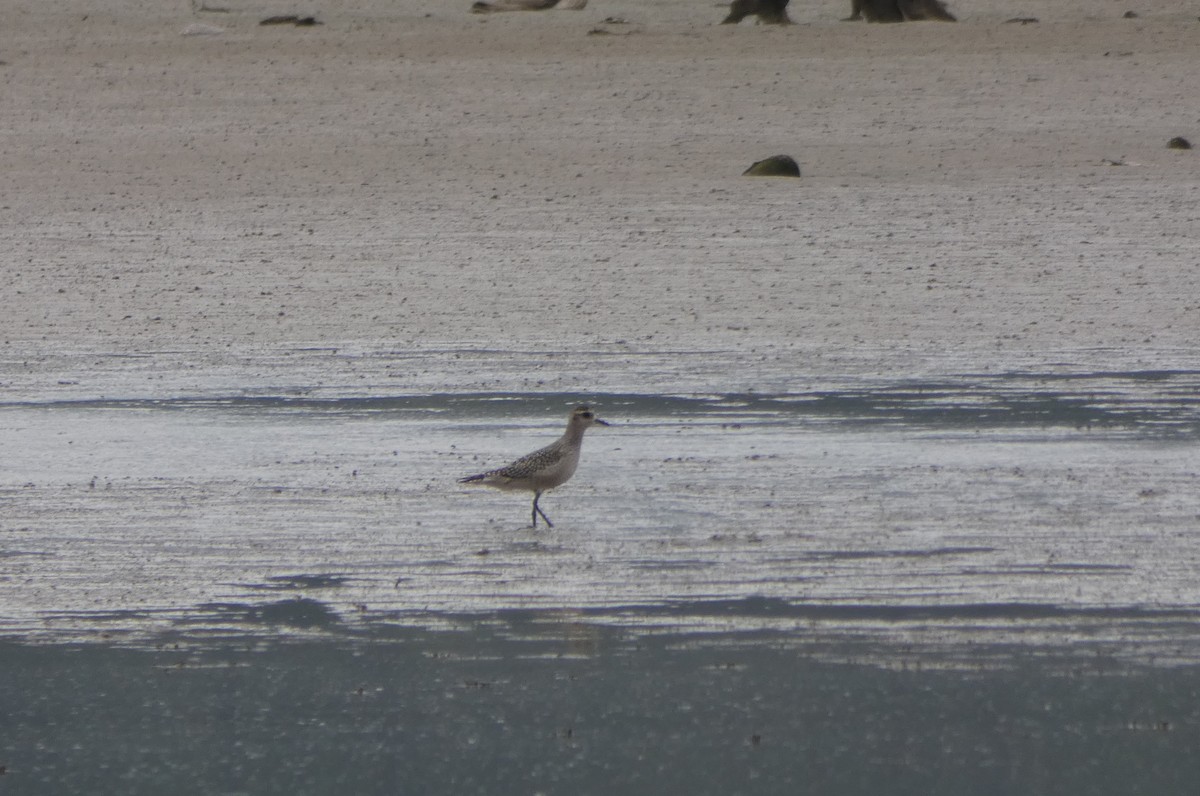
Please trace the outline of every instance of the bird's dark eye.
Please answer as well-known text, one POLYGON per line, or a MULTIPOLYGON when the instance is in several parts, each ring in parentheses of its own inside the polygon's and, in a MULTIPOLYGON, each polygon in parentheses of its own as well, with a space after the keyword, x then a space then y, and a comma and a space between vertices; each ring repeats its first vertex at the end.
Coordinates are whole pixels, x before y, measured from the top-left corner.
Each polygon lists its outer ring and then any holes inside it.
POLYGON ((581 416, 585 418, 586 419, 590 419, 593 417, 593 413, 589 411, 581 412, 581 416))

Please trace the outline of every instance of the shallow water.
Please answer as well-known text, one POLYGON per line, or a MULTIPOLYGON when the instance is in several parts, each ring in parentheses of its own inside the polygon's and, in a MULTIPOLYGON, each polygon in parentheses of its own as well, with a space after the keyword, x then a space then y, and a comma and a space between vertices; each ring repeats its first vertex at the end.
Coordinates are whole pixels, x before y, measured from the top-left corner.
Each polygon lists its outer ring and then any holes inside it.
POLYGON ((933 794, 1044 792, 1185 792, 1196 779, 1200 681, 1199 491, 1200 367, 1167 353, 1144 368, 1098 369, 1081 357, 995 372, 970 361, 920 362, 892 371, 844 358, 839 367, 782 354, 757 358, 724 351, 519 351, 468 345, 401 351, 309 349, 209 360, 182 350, 127 357, 67 352, 27 371, 10 364, 8 399, 0 408, 0 444, 11 464, 0 471, 1 759, 5 792, 240 793, 540 793, 785 792, 933 794), (586 399, 613 427, 590 430, 577 477, 542 500, 556 527, 530 529, 528 497, 461 486, 456 478, 506 461, 558 436, 570 406, 586 399))
MULTIPOLYGON (((1200 588, 1193 577, 1200 559, 1199 370, 1097 372, 1059 365, 1038 371, 949 373, 919 378, 767 374, 753 391, 650 394, 614 389, 596 392, 390 391, 378 384, 257 385, 234 392, 214 378, 207 389, 192 389, 168 367, 157 371, 172 387, 155 391, 110 373, 29 391, 0 407, 0 445, 19 466, 0 473, 4 518, 0 588, 6 635, 61 641, 114 638, 141 645, 182 628, 195 637, 440 626, 458 616, 512 610, 570 613, 593 625, 695 632, 775 631, 798 634, 824 656, 918 657, 972 664, 1009 647, 1087 650, 1129 661, 1194 663, 1200 650, 1200 588), (591 431, 574 481, 542 499, 556 527, 530 529, 528 496, 459 486, 456 477, 503 463, 556 437, 571 404, 588 400, 614 426, 591 431)), ((423 353, 430 370, 464 355, 512 372, 531 354, 463 349, 423 353)), ((379 352, 327 370, 412 368, 414 356, 379 352)), ((609 381, 633 383, 645 362, 628 356, 609 381)), ((671 367, 665 353, 651 367, 671 367)))
POLYGON ((456 629, 430 630, 393 626, 352 642, 264 640, 194 647, 185 642, 147 651, 107 645, 28 646, 0 643, 0 696, 5 703, 6 794, 78 792, 163 793, 536 793, 843 793, 848 794, 1187 793, 1197 777, 1197 669, 1125 667, 1083 656, 1066 666, 1050 666, 1036 654, 1015 658, 1007 668, 972 671, 911 667, 899 671, 853 663, 822 663, 795 646, 796 634, 634 634, 581 620, 564 622, 553 632, 538 612, 513 611, 462 619, 456 629))

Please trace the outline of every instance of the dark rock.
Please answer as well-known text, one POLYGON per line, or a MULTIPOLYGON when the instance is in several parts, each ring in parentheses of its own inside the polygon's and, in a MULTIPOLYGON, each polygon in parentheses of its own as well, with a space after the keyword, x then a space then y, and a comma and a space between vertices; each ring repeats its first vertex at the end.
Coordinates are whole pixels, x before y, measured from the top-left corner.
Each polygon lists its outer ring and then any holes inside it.
POLYGON ((942 21, 958 21, 946 8, 945 3, 940 0, 852 0, 851 15, 842 21, 852 21, 863 19, 869 22, 889 23, 894 22, 931 20, 942 21))
POLYGON ((720 24, 736 24, 742 21, 747 16, 756 15, 760 24, 792 24, 785 10, 790 0, 733 0, 730 5, 729 15, 720 24))
POLYGON ((799 166, 792 157, 785 155, 776 155, 756 162, 743 172, 743 176, 776 176, 801 177, 799 166))
POLYGON ((313 26, 321 24, 315 17, 311 16, 301 17, 297 15, 277 15, 263 19, 258 23, 261 25, 279 25, 290 24, 296 26, 313 26))

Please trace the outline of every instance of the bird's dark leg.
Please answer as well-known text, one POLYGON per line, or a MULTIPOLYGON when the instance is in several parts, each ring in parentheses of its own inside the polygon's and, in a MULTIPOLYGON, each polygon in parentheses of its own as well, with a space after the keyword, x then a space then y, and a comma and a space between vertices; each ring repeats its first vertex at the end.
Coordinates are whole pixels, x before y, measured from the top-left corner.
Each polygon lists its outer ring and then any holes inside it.
POLYGON ((553 528, 553 524, 545 513, 540 508, 538 504, 542 492, 540 491, 535 492, 535 497, 533 503, 533 514, 532 518, 533 522, 533 527, 536 528, 538 515, 540 514, 548 527, 553 528))

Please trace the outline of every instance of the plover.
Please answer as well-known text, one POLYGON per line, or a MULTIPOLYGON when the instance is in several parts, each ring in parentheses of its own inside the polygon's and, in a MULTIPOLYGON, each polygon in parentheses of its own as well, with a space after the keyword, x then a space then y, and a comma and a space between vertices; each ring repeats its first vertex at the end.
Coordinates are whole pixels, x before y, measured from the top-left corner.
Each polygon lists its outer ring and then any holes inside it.
POLYGON ((528 490, 534 493, 532 509, 532 524, 536 529, 538 514, 542 517, 548 527, 553 527, 553 523, 539 507, 539 500, 544 491, 560 486, 571 478, 578 465, 583 437, 587 428, 597 425, 606 426, 610 423, 598 418, 588 406, 582 405, 575 408, 569 418, 565 432, 556 442, 518 459, 504 467, 460 479, 459 483, 487 485, 505 490, 528 490))

